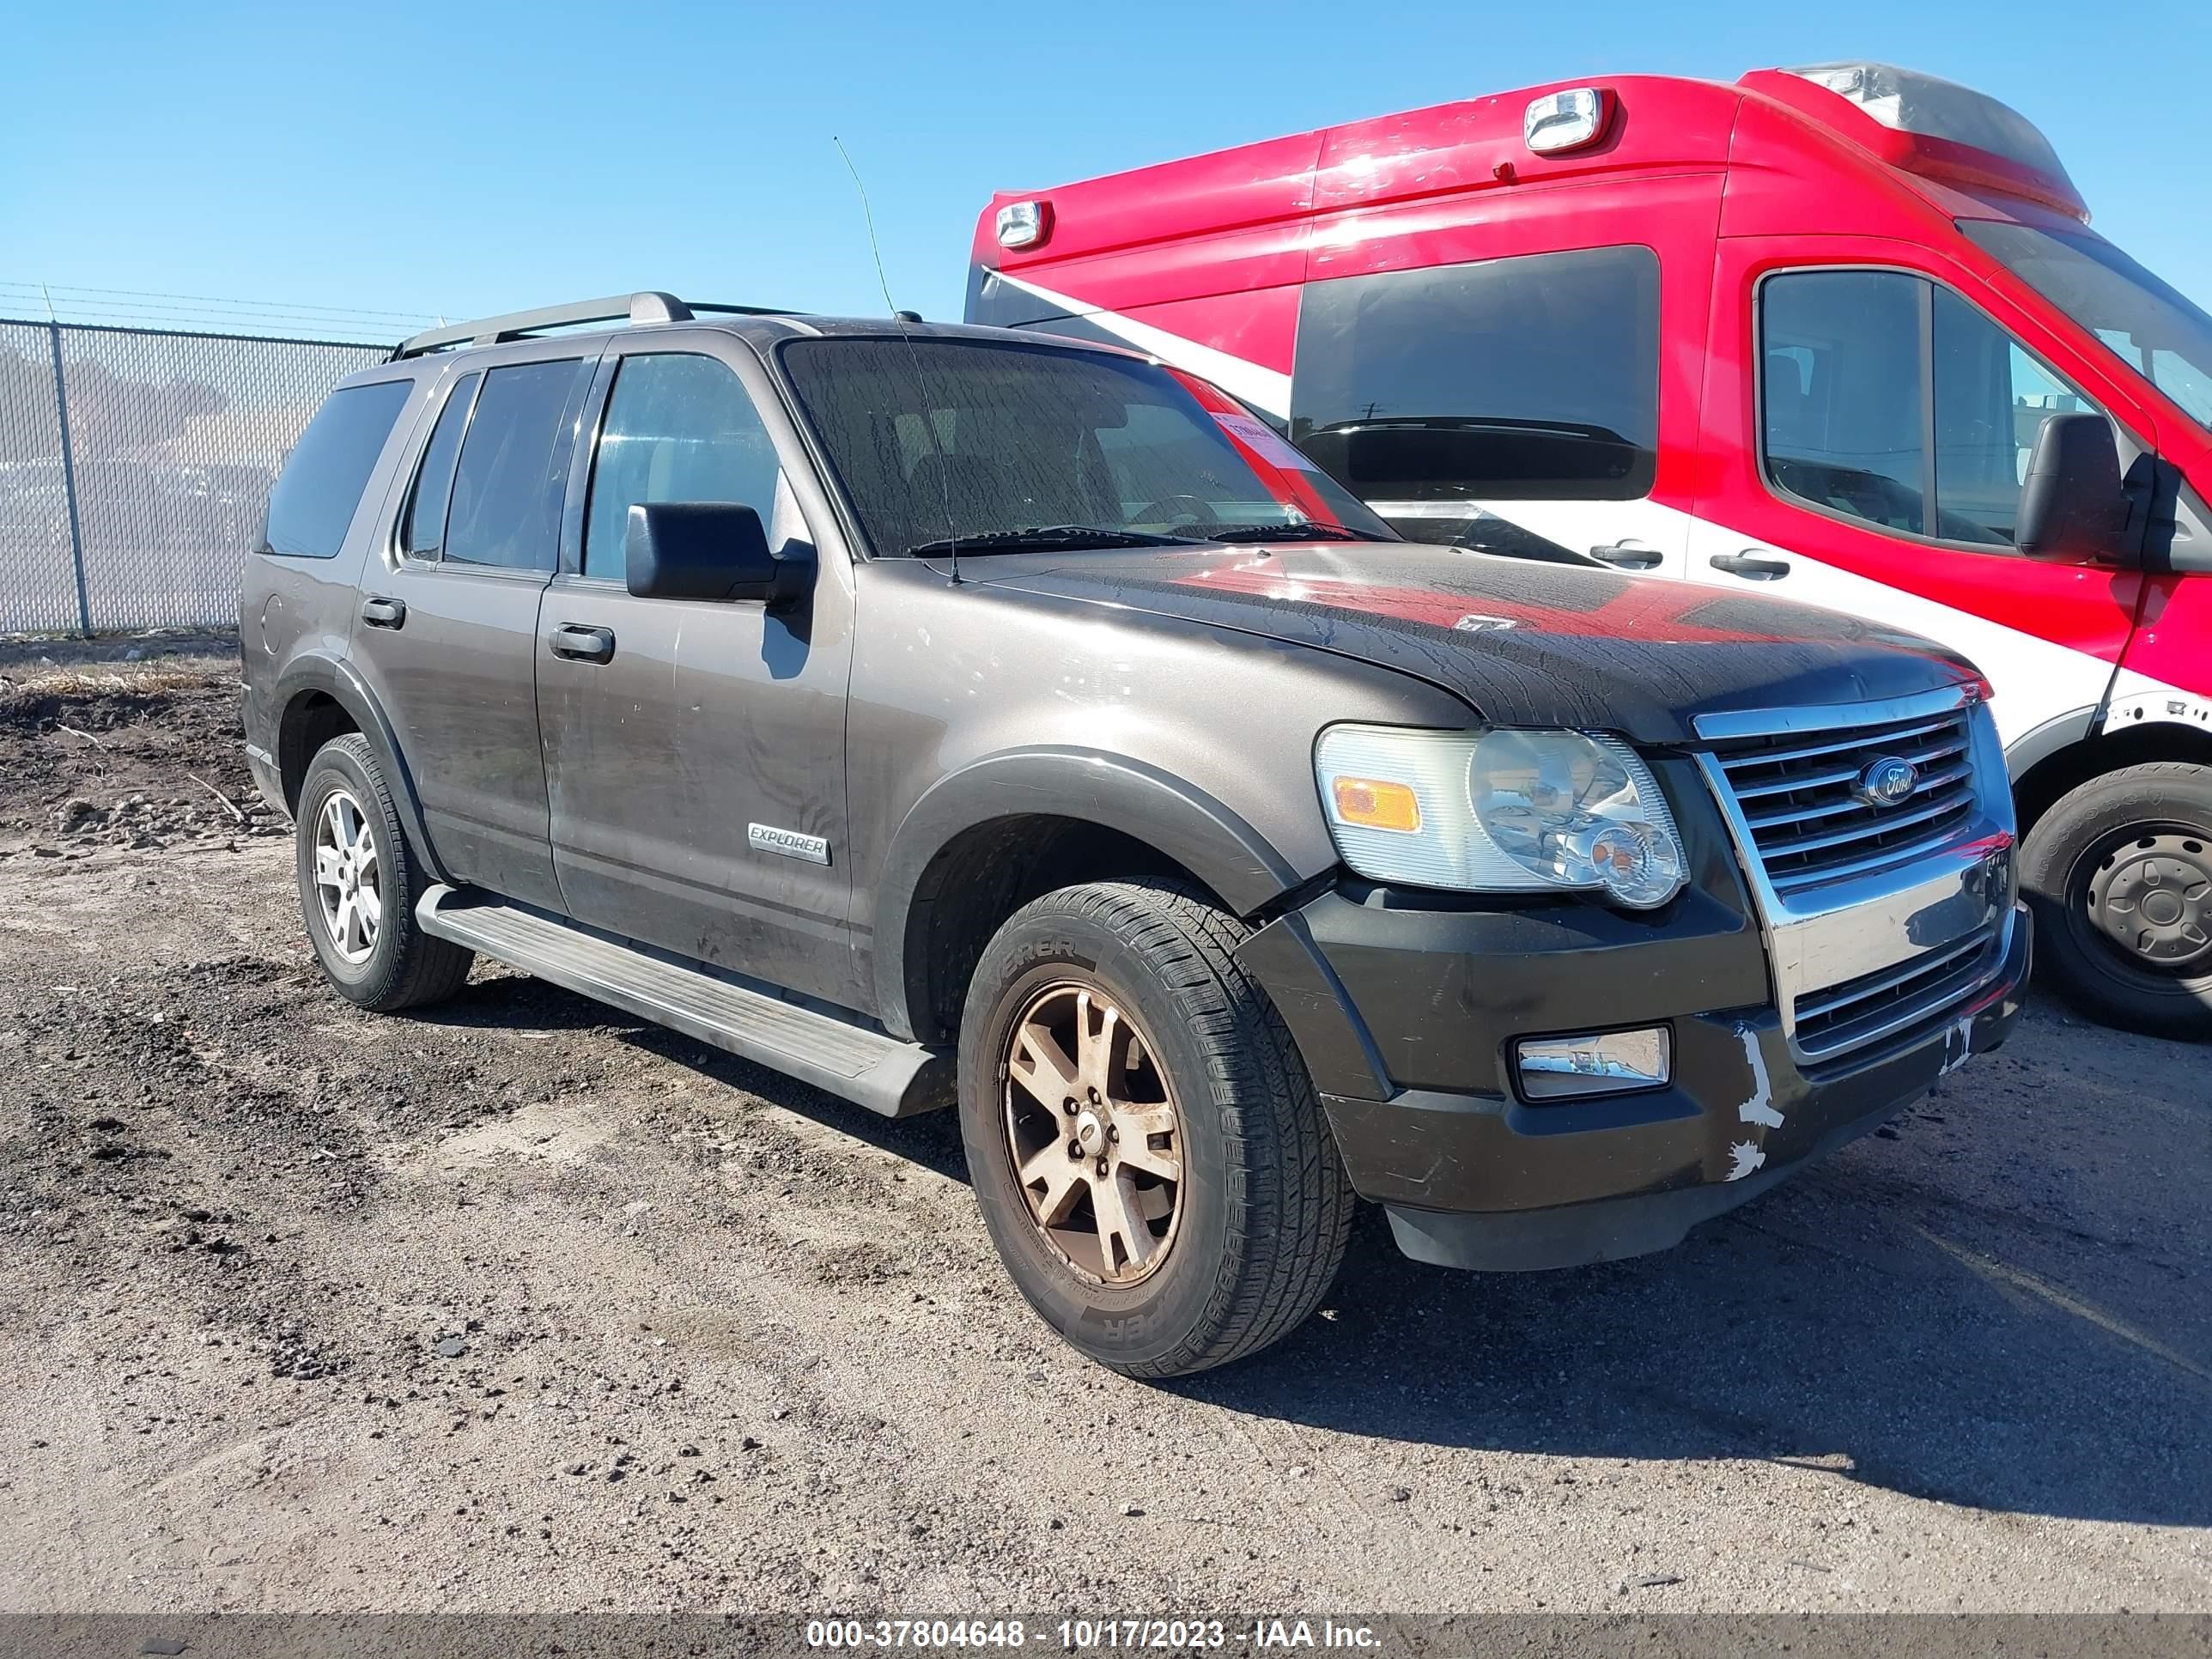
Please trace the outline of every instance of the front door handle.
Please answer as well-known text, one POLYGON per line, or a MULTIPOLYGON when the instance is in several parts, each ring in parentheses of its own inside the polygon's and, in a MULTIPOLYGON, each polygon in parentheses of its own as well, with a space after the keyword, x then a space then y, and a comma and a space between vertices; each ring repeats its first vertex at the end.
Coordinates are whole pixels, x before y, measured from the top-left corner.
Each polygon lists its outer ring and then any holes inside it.
POLYGON ((1711 568, 1752 580, 1768 581, 1787 577, 1791 568, 1786 562, 1760 557, 1747 550, 1737 555, 1713 555, 1709 561, 1711 568))
POLYGON ((610 629, 569 623, 556 627, 550 637, 550 649, 554 654, 563 659, 601 664, 610 661, 615 653, 615 635, 610 629))
POLYGON ((1591 547, 1589 550, 1591 557, 1607 564, 1626 569, 1647 570, 1662 563, 1662 555, 1656 550, 1631 542, 1591 547))
POLYGON ((362 605, 360 615, 363 623, 370 626, 398 630, 404 626, 407 607, 403 600, 384 597, 370 597, 362 605))

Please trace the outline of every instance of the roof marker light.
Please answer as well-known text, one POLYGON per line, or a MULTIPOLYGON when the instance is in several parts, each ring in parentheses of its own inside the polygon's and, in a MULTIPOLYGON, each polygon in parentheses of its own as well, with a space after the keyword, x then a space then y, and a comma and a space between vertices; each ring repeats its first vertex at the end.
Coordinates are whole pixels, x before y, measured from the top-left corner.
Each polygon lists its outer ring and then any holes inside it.
POLYGON ((1547 94, 1529 101, 1524 114, 1524 140, 1530 151, 1545 154, 1570 150, 1592 143, 1603 135, 1608 112, 1607 96, 1601 88, 1578 88, 1547 94))
POLYGON ((1035 199, 1010 204, 998 210, 994 221, 994 232, 998 243, 1006 249, 1029 248, 1042 242, 1049 230, 1050 220, 1049 204, 1035 199))

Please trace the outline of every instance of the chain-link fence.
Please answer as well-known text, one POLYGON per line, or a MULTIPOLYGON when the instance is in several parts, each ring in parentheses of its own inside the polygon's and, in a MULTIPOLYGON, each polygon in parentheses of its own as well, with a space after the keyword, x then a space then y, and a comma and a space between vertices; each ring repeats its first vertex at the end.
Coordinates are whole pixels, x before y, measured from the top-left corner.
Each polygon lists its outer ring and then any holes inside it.
POLYGON ((389 346, 149 331, 0 319, 0 633, 100 631, 235 623, 240 570, 280 466, 325 395, 343 376, 388 356, 389 346))

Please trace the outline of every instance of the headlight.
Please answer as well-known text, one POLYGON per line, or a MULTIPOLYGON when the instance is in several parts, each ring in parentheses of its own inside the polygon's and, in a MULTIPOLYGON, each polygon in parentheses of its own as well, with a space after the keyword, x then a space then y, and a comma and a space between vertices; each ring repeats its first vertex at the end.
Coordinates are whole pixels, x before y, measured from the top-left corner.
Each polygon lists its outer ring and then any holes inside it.
POLYGON ((1631 749, 1610 736, 1570 731, 1442 732, 1340 724, 1324 731, 1315 750, 1317 781, 1334 841, 1348 866, 1370 879, 1464 890, 1516 891, 1567 890, 1599 892, 1613 903, 1641 909, 1665 903, 1683 886, 1682 859, 1670 812, 1647 765, 1631 749))

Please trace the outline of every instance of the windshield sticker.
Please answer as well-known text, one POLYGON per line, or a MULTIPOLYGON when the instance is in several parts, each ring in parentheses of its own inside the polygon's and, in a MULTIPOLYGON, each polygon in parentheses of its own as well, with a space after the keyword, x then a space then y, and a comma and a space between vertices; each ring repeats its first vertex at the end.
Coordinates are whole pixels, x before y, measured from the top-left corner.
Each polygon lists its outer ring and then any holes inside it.
POLYGON ((1214 417, 1224 430, 1255 451, 1262 459, 1280 469, 1311 471, 1320 471, 1316 464, 1261 421, 1249 416, 1230 413, 1217 413, 1214 417))

